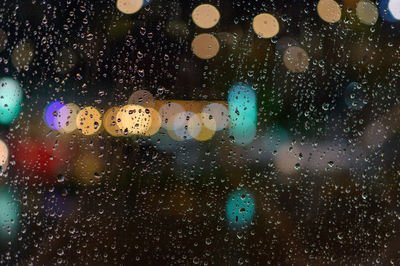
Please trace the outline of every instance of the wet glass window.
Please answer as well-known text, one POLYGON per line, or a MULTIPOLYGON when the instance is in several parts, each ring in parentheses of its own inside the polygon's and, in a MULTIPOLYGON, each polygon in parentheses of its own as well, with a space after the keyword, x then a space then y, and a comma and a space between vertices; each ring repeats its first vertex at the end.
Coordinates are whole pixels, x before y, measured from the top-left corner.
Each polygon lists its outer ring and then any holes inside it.
POLYGON ((400 0, 206 0, 2 0, 0 4, 0 265, 324 265, 400 265, 400 217, 400 0))

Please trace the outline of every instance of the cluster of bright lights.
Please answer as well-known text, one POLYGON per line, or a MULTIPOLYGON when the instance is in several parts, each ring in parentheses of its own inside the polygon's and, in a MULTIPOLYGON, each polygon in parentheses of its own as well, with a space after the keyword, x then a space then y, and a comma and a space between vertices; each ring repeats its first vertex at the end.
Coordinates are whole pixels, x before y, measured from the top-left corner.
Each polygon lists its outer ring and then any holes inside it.
POLYGON ((92 135, 99 132, 103 129, 112 136, 150 136, 156 134, 162 127, 166 130, 171 138, 178 141, 193 139, 200 141, 205 141, 212 138, 215 132, 227 128, 229 124, 228 109, 224 102, 186 101, 157 101, 153 100, 145 102, 140 98, 141 105, 137 103, 130 103, 121 107, 112 107, 103 114, 97 109, 91 106, 80 109, 79 107, 71 103, 65 104, 59 101, 53 102, 47 105, 44 114, 44 119, 47 125, 52 129, 60 132, 67 133, 77 130, 84 135, 92 135))
MULTIPOLYGON (((395 22, 400 20, 400 0, 381 0, 379 3, 378 8, 374 2, 375 1, 367 0, 362 0, 358 1, 355 1, 354 10, 357 17, 360 23, 370 26, 374 25, 377 23, 379 15, 386 21, 391 22, 395 22)), ((329 23, 334 23, 339 22, 342 16, 341 6, 334 0, 319 0, 317 7, 317 11, 321 19, 329 23)))
MULTIPOLYGON (((193 53, 200 59, 210 59, 217 55, 220 48, 219 40, 213 35, 209 33, 203 33, 196 36, 191 43, 193 53)), ((193 22, 200 28, 205 29, 209 29, 214 27, 220 19, 220 14, 218 10, 215 6, 208 4, 202 4, 193 9, 192 16, 193 22)), ((271 38, 275 36, 279 33, 279 22, 274 16, 268 13, 262 13, 253 18, 253 24, 252 22, 254 32, 261 38, 271 38)))
MULTIPOLYGON (((208 33, 203 33, 196 36, 193 40, 191 45, 193 53, 200 59, 210 59, 217 55, 220 48, 219 40, 213 35, 208 33)), ((215 6, 208 4, 201 4, 194 9, 192 13, 192 18, 194 23, 200 28, 204 29, 208 29, 212 28, 217 24, 220 19, 220 14, 218 10, 215 6)))

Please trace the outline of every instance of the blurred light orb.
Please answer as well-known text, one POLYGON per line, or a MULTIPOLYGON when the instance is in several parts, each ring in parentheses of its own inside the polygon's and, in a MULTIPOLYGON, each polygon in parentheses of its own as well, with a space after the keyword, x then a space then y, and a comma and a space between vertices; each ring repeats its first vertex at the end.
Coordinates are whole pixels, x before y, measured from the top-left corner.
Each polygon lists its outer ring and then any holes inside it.
POLYGON ((161 117, 159 113, 156 109, 150 107, 146 109, 148 109, 150 113, 150 117, 151 121, 150 125, 145 133, 146 136, 151 136, 157 133, 159 130, 161 126, 161 117))
POLYGON ((64 108, 65 104, 60 102, 61 101, 55 101, 48 104, 45 109, 44 115, 44 119, 47 125, 52 129, 56 131, 60 129, 61 127, 62 126, 58 123, 57 122, 57 118, 59 115, 59 111, 63 106, 64 108))
POLYGON ((117 0, 116 6, 119 11, 125 14, 133 14, 139 11, 142 7, 144 3, 143 0, 117 0))
POLYGON ((189 130, 189 123, 190 119, 194 116, 196 116, 194 112, 184 111, 186 112, 181 112, 175 115, 169 122, 173 124, 172 125, 168 127, 171 128, 174 132, 176 137, 183 141, 184 140, 188 140, 193 138, 190 133, 189 130))
MULTIPOLYGON (((215 121, 216 125, 214 130, 213 126, 208 129, 218 131, 228 127, 229 123, 229 118, 228 111, 227 107, 222 104, 216 103, 210 103, 204 107, 202 113, 206 113, 212 116, 212 117, 215 121)), ((208 127, 208 124, 206 122, 205 127, 208 127)))
POLYGON ((257 100, 256 95, 252 88, 248 84, 238 83, 231 87, 228 94, 228 100, 230 124, 230 134, 234 137, 237 144, 242 144, 246 145, 252 142, 256 134, 257 116, 257 100))
POLYGON ((300 73, 306 71, 309 65, 309 58, 307 53, 303 48, 296 46, 292 46, 285 50, 283 59, 284 63, 284 64, 289 71, 296 73, 300 73))
POLYGON ((122 135, 126 136, 131 135, 144 135, 147 131, 151 125, 151 119, 150 112, 147 108, 137 105, 129 104, 122 107, 119 111, 116 116, 117 125, 120 129, 122 135))
POLYGON ((255 213, 255 197, 249 192, 245 190, 238 190, 229 194, 226 203, 226 217, 228 224, 231 228, 238 229, 249 226, 251 222, 255 213))
POLYGON ((10 193, 8 187, 1 187, 0 190, 0 242, 4 242, 9 240, 13 238, 17 235, 17 231, 19 230, 20 206, 16 197, 13 193, 10 193))
POLYGON ((214 135, 216 131, 216 125, 217 125, 216 121, 213 116, 207 113, 200 113, 190 118, 188 125, 188 130, 191 136, 197 140, 200 141, 205 141, 211 139, 214 135))
POLYGON ((263 13, 254 17, 252 25, 254 31, 259 37, 264 38, 271 38, 278 34, 279 32, 279 23, 277 19, 272 15, 267 13, 263 13))
POLYGON ((207 33, 203 33, 196 36, 193 40, 191 45, 193 53, 198 57, 201 59, 210 59, 217 55, 218 52, 220 48, 220 46, 219 42, 216 37, 212 35, 207 33))
POLYGON ((326 22, 331 23, 335 23, 339 21, 341 17, 341 9, 339 5, 336 1, 332 0, 320 0, 318 3, 317 7, 317 11, 320 18, 326 22))
POLYGON ((169 123, 170 118, 171 119, 177 114, 185 111, 183 107, 179 104, 174 102, 168 102, 158 109, 160 110, 158 111, 161 117, 161 126, 169 130, 172 130, 172 123, 169 123))
POLYGON ((54 121, 56 126, 55 126, 58 130, 59 131, 63 133, 70 133, 77 129, 76 120, 78 114, 80 110, 78 106, 73 103, 69 103, 64 105, 57 111, 57 115, 54 121))
POLYGON ((366 103, 367 103, 365 95, 367 93, 363 90, 363 86, 359 83, 355 82, 351 82, 346 88, 344 93, 346 105, 351 109, 355 110, 359 110, 363 108, 366 103))
POLYGON ((363 0, 359 2, 358 2, 356 6, 356 14, 359 19, 361 23, 372 26, 373 25, 377 22, 378 18, 378 10, 375 4, 372 2, 368 0, 363 0))
POLYGON ((381 0, 378 5, 379 13, 380 17, 384 20, 390 22, 397 22, 399 19, 400 13, 396 18, 394 14, 396 14, 400 12, 400 1, 398 0, 381 0), (389 8, 389 3, 391 4, 389 8))
POLYGON ((8 147, 4 141, 0 139, 0 168, 1 166, 0 172, 0 176, 4 173, 8 165, 9 154, 9 150, 8 147))
POLYGON ((389 0, 389 2, 388 6, 389 10, 392 15, 396 20, 400 20, 400 0, 389 0))
POLYGON ((91 135, 97 132, 101 128, 102 122, 102 117, 100 113, 95 107, 89 106, 90 107, 86 107, 79 111, 76 118, 76 124, 79 131, 84 135, 91 135))
POLYGON ((117 136, 121 136, 122 134, 120 129, 117 124, 117 115, 120 109, 121 108, 115 107, 111 107, 113 108, 108 109, 104 115, 103 120, 103 125, 106 131, 111 135, 116 137, 117 136))
POLYGON ((27 40, 21 40, 15 47, 12 53, 11 57, 11 61, 14 67, 19 71, 25 69, 23 70, 28 70, 29 66, 29 65, 33 59, 34 53, 35 52, 33 43, 31 41, 27 40))
POLYGON ((130 97, 128 101, 128 104, 141 105, 139 106, 148 107, 154 107, 155 103, 153 95, 148 91, 146 90, 137 90, 139 91, 135 91, 130 97))
POLYGON ((18 82, 13 79, 8 77, 0 78, 0 124, 8 125, 15 120, 18 116, 21 110, 21 106, 23 95, 22 90, 18 82))
POLYGON ((214 27, 218 22, 220 18, 220 14, 218 10, 215 6, 208 4, 201 4, 194 9, 192 13, 192 18, 195 24, 199 27, 204 29, 208 29, 214 27))

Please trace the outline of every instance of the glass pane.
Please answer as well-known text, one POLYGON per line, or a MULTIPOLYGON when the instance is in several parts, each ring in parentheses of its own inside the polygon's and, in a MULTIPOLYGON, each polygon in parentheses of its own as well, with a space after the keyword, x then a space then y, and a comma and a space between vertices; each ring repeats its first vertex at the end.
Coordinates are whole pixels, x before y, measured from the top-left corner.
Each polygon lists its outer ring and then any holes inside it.
POLYGON ((244 265, 399 264, 399 166, 399 89, 400 1, 396 0, 270 0, 195 1, 127 0, 2 0, 0 4, 0 265, 39 265, 59 264, 122 265, 244 265))

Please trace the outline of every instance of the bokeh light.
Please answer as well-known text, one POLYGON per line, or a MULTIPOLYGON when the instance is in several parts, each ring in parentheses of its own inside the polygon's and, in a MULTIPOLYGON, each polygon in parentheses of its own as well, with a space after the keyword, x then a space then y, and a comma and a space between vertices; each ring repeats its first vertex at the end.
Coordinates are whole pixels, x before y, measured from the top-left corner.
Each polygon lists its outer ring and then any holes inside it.
POLYGON ((336 1, 332 0, 320 0, 318 3, 317 7, 317 11, 320 18, 326 22, 330 23, 334 23, 339 21, 341 17, 341 9, 339 5, 336 1))
POLYGON ((77 129, 76 120, 78 114, 80 110, 78 106, 76 104, 72 103, 68 103, 59 108, 57 112, 57 115, 54 120, 55 124, 55 128, 61 132, 65 133, 69 133, 72 132, 77 129))
MULTIPOLYGON (((202 112, 205 113, 209 114, 212 116, 216 123, 216 125, 215 129, 211 128, 209 128, 209 129, 218 131, 228 127, 229 123, 228 109, 225 105, 218 103, 208 103, 204 108, 202 112)), ((205 124, 206 128, 209 124, 205 124)))
POLYGON ((63 171, 66 162, 64 159, 68 160, 69 155, 66 151, 65 146, 61 145, 56 145, 55 147, 54 139, 45 139, 33 137, 24 137, 26 138, 16 140, 9 146, 15 162, 15 167, 20 170, 23 169, 20 173, 20 179, 29 184, 52 184, 55 182, 56 176, 61 171, 63 171))
POLYGON ((118 10, 123 13, 126 14, 133 14, 137 12, 142 8, 143 4, 143 0, 117 0, 116 5, 118 10))
POLYGON ((253 141, 256 134, 257 116, 257 100, 256 95, 252 88, 248 84, 238 83, 232 86, 228 94, 229 115, 230 121, 230 134, 234 137, 237 144, 248 144, 253 141))
POLYGON ((6 125, 10 124, 13 120, 17 118, 21 110, 21 106, 23 93, 21 88, 18 82, 11 78, 7 77, 0 79, 0 123, 6 125))
POLYGON ((191 46, 192 46, 192 50, 195 55, 201 59, 210 59, 217 55, 218 52, 220 48, 220 46, 219 42, 216 37, 211 34, 205 33, 196 36, 193 40, 191 46))
POLYGON ((141 106, 137 105, 130 104, 122 107, 117 114, 116 119, 117 125, 120 129, 122 134, 126 136, 129 135, 144 135, 151 125, 151 118, 149 110, 141 106))
POLYGON ((168 122, 172 124, 167 127, 169 128, 175 133, 170 136, 175 137, 175 135, 178 139, 176 140, 182 140, 180 141, 191 139, 193 138, 190 133, 189 130, 189 122, 192 117, 195 116, 195 113, 187 111, 185 111, 174 115, 168 122))
POLYGON ((309 58, 307 52, 302 48, 297 46, 293 46, 288 48, 287 48, 284 54, 283 60, 285 65, 287 69, 291 71, 291 72, 298 73, 306 71, 309 65, 309 58))
POLYGON ((150 125, 145 133, 146 136, 151 136, 157 133, 161 126, 161 117, 159 113, 156 109, 150 107, 146 109, 148 109, 150 113, 151 122, 150 125))
POLYGON ((9 150, 6 144, 3 140, 0 140, 0 168, 1 166, 0 172, 0 176, 5 172, 8 165, 9 151, 9 150))
POLYGON ((379 3, 378 8, 379 12, 379 16, 384 20, 390 22, 396 22, 397 20, 393 15, 392 13, 389 9, 389 1, 391 0, 381 0, 379 3))
POLYGON ((20 205, 17 199, 16 200, 16 195, 10 192, 8 187, 1 187, 0 190, 0 242, 4 242, 9 240, 15 237, 20 227, 19 225, 20 209, 20 205))
POLYGON ((63 106, 64 108, 65 104, 59 101, 55 101, 53 102, 52 102, 46 106, 44 114, 44 119, 47 125, 52 129, 57 131, 58 130, 61 128, 61 124, 57 123, 57 118, 59 115, 59 111, 63 106))
POLYGON ((183 107, 179 104, 174 102, 167 102, 159 108, 159 113, 161 117, 162 121, 161 122, 162 127, 167 129, 170 130, 172 129, 172 123, 169 123, 169 120, 174 116, 177 114, 185 111, 183 107))
POLYGON ((218 10, 215 6, 208 4, 201 4, 194 9, 192 13, 192 17, 195 24, 199 27, 204 29, 208 29, 214 27, 218 22, 220 18, 220 14, 218 10))
POLYGON ((372 2, 368 0, 362 0, 356 4, 356 14, 359 19, 361 23, 368 25, 373 25, 377 22, 378 18, 378 10, 375 4, 372 2))
POLYGON ((253 195, 249 192, 245 190, 237 190, 228 195, 226 203, 226 218, 229 226, 234 229, 238 229, 245 228, 249 226, 252 220, 255 213, 256 205, 255 199, 253 195))
POLYGON ((252 27, 253 25, 253 29, 258 36, 262 38, 271 38, 278 34, 279 32, 279 23, 277 19, 272 15, 267 13, 263 13, 254 17, 252 27))
POLYGON ((110 135, 115 136, 121 136, 122 134, 120 129, 117 124, 117 115, 120 110, 121 109, 117 107, 113 107, 109 109, 108 109, 104 115, 103 120, 103 125, 105 129, 110 135))
POLYGON ((390 22, 396 22, 398 19, 393 16, 392 9, 394 13, 397 13, 400 8, 399 6, 398 8, 398 4, 400 1, 396 0, 397 1, 385 0, 381 0, 379 3, 378 8, 380 17, 384 20, 390 22), (394 2, 391 4, 391 8, 389 10, 389 2, 394 2))
POLYGON ((199 141, 204 141, 208 140, 212 138, 216 131, 216 121, 212 115, 205 113, 201 113, 195 115, 191 117, 188 123, 188 128, 190 135, 194 138, 199 141))
POLYGON ((400 20, 400 0, 389 0, 389 2, 388 7, 390 12, 396 20, 400 20))
POLYGON ((79 111, 79 112, 76 119, 76 124, 78 129, 82 134, 87 135, 91 135, 95 133, 100 129, 102 122, 102 118, 100 112, 94 107, 88 106, 90 107, 86 107, 79 111))

